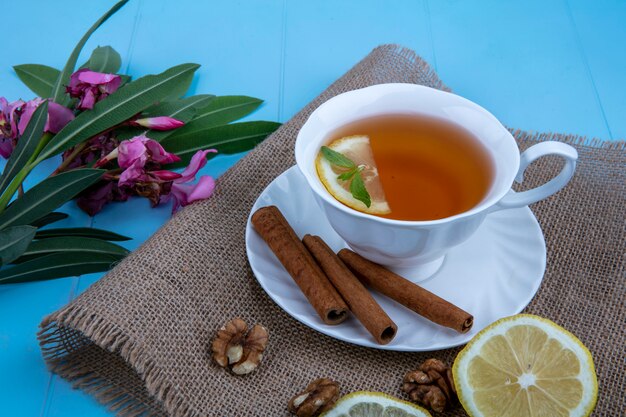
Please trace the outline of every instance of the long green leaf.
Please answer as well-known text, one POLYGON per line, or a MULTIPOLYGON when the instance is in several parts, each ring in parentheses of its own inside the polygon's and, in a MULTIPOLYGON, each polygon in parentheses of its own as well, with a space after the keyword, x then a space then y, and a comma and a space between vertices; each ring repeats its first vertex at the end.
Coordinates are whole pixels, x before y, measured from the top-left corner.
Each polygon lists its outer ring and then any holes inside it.
POLYGON ((123 257, 119 256, 113 256, 104 254, 82 253, 76 253, 71 256, 61 253, 55 253, 49 255, 33 259, 23 263, 0 270, 0 284, 19 283, 52 279, 104 271, 109 269, 123 257))
POLYGON ((167 70, 161 74, 145 76, 130 83, 96 104, 91 111, 84 111, 62 129, 47 145, 40 154, 35 164, 40 162, 94 136, 99 133, 123 122, 163 99, 177 84, 184 75, 195 72, 200 65, 194 64, 182 64, 167 70))
POLYGON ((51 96, 54 85, 59 76, 60 71, 54 68, 45 65, 35 64, 25 64, 21 65, 17 65, 13 67, 19 79, 32 91, 39 96, 46 98, 51 96))
POLYGON ((110 46, 99 47, 99 46, 93 50, 89 60, 80 67, 83 68, 87 68, 93 71, 103 73, 117 73, 121 66, 121 55, 110 46))
POLYGON ((38 239, 43 239, 61 237, 71 237, 71 236, 92 238, 110 241, 124 241, 131 240, 131 238, 105 230, 85 227, 83 228, 78 227, 76 228, 61 228, 42 230, 37 231, 35 238, 38 239))
POLYGON ((119 245, 106 241, 94 238, 76 237, 58 237, 53 238, 38 240, 31 242, 26 249, 15 263, 20 263, 36 257, 44 256, 52 253, 61 252, 69 256, 72 256, 77 253, 85 253, 108 254, 114 256, 125 256, 130 252, 119 245))
POLYGON ((6 165, 3 173, 0 177, 0 194, 3 193, 16 175, 26 165, 36 148, 43 134, 48 114, 48 102, 44 101, 34 112, 24 132, 20 138, 6 165))
POLYGON ((65 213, 59 212, 52 212, 30 223, 31 226, 38 228, 40 228, 67 218, 69 215, 65 213))
POLYGON ((91 169, 78 169, 62 173, 48 178, 36 185, 15 201, 0 215, 0 229, 10 226, 28 224, 42 217, 56 209, 85 189, 99 180, 104 172, 103 170, 91 169))
POLYGON ((168 137, 182 135, 189 135, 203 131, 209 128, 227 124, 248 115, 259 107, 263 101, 256 98, 244 96, 218 96, 205 107, 198 110, 194 119, 182 127, 173 131, 163 132, 161 139, 168 137))
POLYGON ((15 226, 0 230, 0 264, 6 264, 11 262, 23 254, 33 239, 37 229, 35 227, 23 225, 24 226, 15 226))
POLYGON ((276 130, 280 125, 279 123, 263 121, 258 121, 254 122, 244 122, 215 127, 198 132, 194 132, 184 135, 170 136, 161 142, 164 148, 170 152, 174 153, 180 157, 181 161, 167 167, 178 167, 186 165, 194 154, 199 150, 210 148, 216 148, 218 152, 228 154, 246 151, 251 149, 266 138, 270 134, 276 130))
POLYGON ((164 99, 169 100, 173 100, 178 99, 184 96, 191 85, 194 75, 193 73, 189 73, 184 77, 181 80, 175 87, 164 99))
POLYGON ((107 20, 126 4, 129 0, 121 0, 116 4, 98 20, 94 24, 83 36, 75 47, 63 69, 52 87, 51 96, 54 102, 62 104, 67 102, 68 98, 65 94, 65 86, 69 84, 70 75, 74 72, 77 60, 85 44, 92 34, 107 20))

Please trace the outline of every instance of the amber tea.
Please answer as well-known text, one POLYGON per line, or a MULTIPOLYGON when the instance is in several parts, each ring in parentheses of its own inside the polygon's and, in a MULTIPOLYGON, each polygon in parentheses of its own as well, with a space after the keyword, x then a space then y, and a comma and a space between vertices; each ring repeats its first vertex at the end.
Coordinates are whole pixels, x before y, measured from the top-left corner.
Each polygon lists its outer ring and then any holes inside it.
POLYGON ((330 134, 326 142, 353 135, 365 135, 369 137, 372 153, 385 196, 391 212, 380 216, 400 220, 424 221, 445 218, 468 210, 477 205, 487 194, 491 186, 493 173, 493 162, 489 153, 474 135, 459 125, 438 118, 417 114, 393 114, 366 118, 343 126, 330 134))

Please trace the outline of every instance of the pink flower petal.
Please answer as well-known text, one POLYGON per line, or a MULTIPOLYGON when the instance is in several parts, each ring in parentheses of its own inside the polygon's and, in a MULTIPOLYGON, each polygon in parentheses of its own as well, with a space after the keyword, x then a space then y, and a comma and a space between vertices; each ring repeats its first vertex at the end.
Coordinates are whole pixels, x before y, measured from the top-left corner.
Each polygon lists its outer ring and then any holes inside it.
POLYGON ((206 199, 213 193, 215 186, 215 182, 213 178, 209 176, 201 176, 197 184, 180 184, 175 181, 172 186, 171 193, 174 198, 173 208, 172 212, 175 212, 179 206, 184 206, 183 207, 196 201, 206 199))
POLYGON ((206 150, 201 150, 196 152, 193 156, 189 164, 182 173, 182 177, 174 182, 179 183, 184 183, 195 180, 196 175, 199 170, 206 165, 207 161, 206 156, 209 153, 217 153, 217 150, 213 149, 206 150))
POLYGON ((79 103, 78 108, 83 109, 92 109, 96 102, 96 96, 92 88, 88 88, 84 90, 84 94, 79 103))
POLYGON ((87 68, 76 71, 78 81, 89 84, 96 85, 100 85, 109 83, 115 80, 119 80, 122 78, 115 74, 101 73, 89 70, 87 68))
POLYGON ((101 87, 101 91, 102 91, 108 95, 114 93, 120 86, 122 81, 120 76, 114 74, 114 78, 110 81, 101 87))
POLYGON ((157 142, 144 136, 140 136, 142 140, 150 155, 151 160, 160 164, 166 164, 180 161, 180 158, 176 155, 168 152, 157 142))
POLYGON ((158 179, 162 181, 172 181, 177 179, 181 177, 181 174, 166 170, 158 170, 154 171, 150 171, 150 174, 158 179))
POLYGON ((145 172, 141 166, 137 165, 132 165, 124 170, 120 175, 118 183, 119 186, 131 186, 137 182, 145 180, 146 178, 145 172))
POLYGON ((121 168, 129 168, 132 164, 142 168, 148 160, 147 149, 143 142, 142 137, 136 137, 129 140, 122 141, 118 147, 118 163, 121 168))
POLYGON ((13 146, 12 139, 8 138, 3 138, 1 139, 0 140, 0 154, 3 158, 8 159, 11 155, 13 151, 14 147, 13 146))
POLYGON ((57 133, 67 125, 75 117, 71 110, 61 105, 51 101, 48 101, 48 119, 46 124, 45 131, 53 133, 57 133))

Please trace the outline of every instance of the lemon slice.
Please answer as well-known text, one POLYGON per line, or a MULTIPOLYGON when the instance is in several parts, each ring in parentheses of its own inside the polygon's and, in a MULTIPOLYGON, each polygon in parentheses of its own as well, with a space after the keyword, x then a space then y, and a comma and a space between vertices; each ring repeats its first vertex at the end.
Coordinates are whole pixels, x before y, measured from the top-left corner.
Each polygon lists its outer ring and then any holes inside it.
POLYGON ((364 136, 350 136, 335 140, 326 146, 350 159, 355 165, 364 167, 361 173, 365 187, 370 195, 371 201, 370 207, 361 201, 354 198, 350 190, 350 181, 343 181, 336 177, 348 169, 334 166, 319 152, 316 161, 316 167, 318 176, 329 193, 336 199, 347 206, 359 211, 371 214, 387 214, 391 212, 390 208, 386 200, 368 137, 364 136))
POLYGON ((499 320, 478 333, 456 358, 453 367, 453 375, 460 402, 471 417, 571 417, 588 416, 596 404, 598 387, 593 361, 590 352, 574 335, 552 322, 537 316, 521 314, 499 320))
POLYGON ((424 409, 416 405, 379 392, 358 391, 344 396, 335 404, 333 408, 319 417, 432 417, 430 413, 424 409))

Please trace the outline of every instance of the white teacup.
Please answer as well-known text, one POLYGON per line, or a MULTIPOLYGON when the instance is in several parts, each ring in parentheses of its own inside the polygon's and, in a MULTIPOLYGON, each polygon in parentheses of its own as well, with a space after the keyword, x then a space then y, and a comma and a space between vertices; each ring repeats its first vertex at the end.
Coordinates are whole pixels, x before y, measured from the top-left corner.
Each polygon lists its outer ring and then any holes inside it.
POLYGON ((307 181, 331 226, 352 249, 366 258, 389 267, 416 281, 426 279, 439 269, 448 250, 468 239, 477 229, 489 213, 499 210, 526 206, 550 196, 566 185, 574 173, 578 152, 571 146, 558 142, 542 142, 531 147, 520 156, 516 141, 506 128, 490 113, 479 105, 457 95, 414 84, 381 84, 342 94, 330 99, 313 112, 298 134, 295 147, 297 165, 307 181), (315 160, 321 146, 326 143, 331 132, 348 123, 374 115, 418 113, 447 120, 460 125, 475 135, 491 155, 495 165, 491 188, 481 202, 469 210, 446 218, 429 221, 406 221, 383 218, 363 213, 347 207, 330 195, 316 174, 315 160), (536 159, 546 155, 558 155, 564 159, 564 167, 557 176, 539 187, 515 194, 511 189, 514 180, 521 183, 525 168, 536 159))

